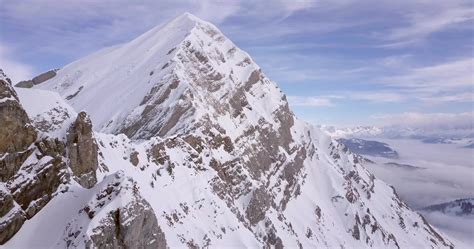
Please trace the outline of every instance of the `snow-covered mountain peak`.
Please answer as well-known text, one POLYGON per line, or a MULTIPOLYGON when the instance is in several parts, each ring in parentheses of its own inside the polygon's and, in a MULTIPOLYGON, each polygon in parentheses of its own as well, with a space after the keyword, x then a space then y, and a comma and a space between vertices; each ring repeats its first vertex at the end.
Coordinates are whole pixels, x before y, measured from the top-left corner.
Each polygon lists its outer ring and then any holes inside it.
MULTIPOLYGON (((214 25, 199 18, 187 12, 183 13, 184 14, 179 15, 167 22, 163 24, 158 25, 128 43, 131 45, 135 45, 146 42, 149 43, 159 43, 163 41, 163 37, 166 33, 166 36, 182 35, 182 38, 190 34, 197 25, 202 26, 207 26, 217 30, 217 29, 214 25)), ((176 39, 176 45, 183 39, 176 39)))
MULTIPOLYGON (((18 201, 23 205, 9 205, 22 216, 44 209, 33 218, 36 223, 27 223, 9 243, 10 247, 34 242, 28 231, 44 221, 55 220, 51 226, 60 230, 48 234, 50 243, 61 245, 109 245, 114 248, 113 242, 138 242, 124 247, 155 240, 164 247, 221 248, 225 247, 264 248, 366 248, 450 248, 452 243, 400 200, 393 189, 366 170, 360 157, 319 130, 297 119, 290 110, 284 94, 263 73, 247 54, 239 49, 214 26, 189 15, 182 15, 162 26, 153 29, 128 43, 105 49, 72 63, 57 71, 53 77, 34 87, 58 92, 68 102, 55 101, 38 111, 27 110, 44 143, 33 143, 27 166, 13 167, 4 192, 0 186, 0 198, 18 201), (48 205, 36 199, 51 195, 57 189, 43 188, 42 181, 21 181, 32 169, 42 169, 51 156, 55 156, 57 167, 49 167, 47 173, 57 185, 65 184, 72 192, 58 194, 48 205), (80 114, 68 120, 69 103, 80 114), (77 203, 71 212, 64 213, 63 203, 77 203), (125 180, 121 174, 111 177, 119 170, 132 181, 125 180), (38 152, 44 152, 45 159, 38 161, 38 152), (36 118, 35 112, 40 113, 45 119, 36 118), (62 219, 51 219, 57 212, 62 219), (25 199, 31 189, 35 195, 25 199), (29 209, 30 202, 39 204, 29 209), (83 110, 90 114, 93 126, 86 114, 83 110)), ((24 92, 20 101, 41 101, 24 92)), ((24 148, 19 148, 14 156, 21 159, 24 148)), ((4 87, 6 94, 12 95, 10 87, 4 87)), ((27 107, 36 107, 36 103, 28 102, 27 107)), ((9 224, 15 225, 15 219, 8 219, 9 224)), ((17 125, 23 128, 26 121, 17 125)))
POLYGON ((113 120, 122 120, 130 114, 133 109, 139 106, 145 96, 155 84, 171 71, 171 67, 166 68, 177 52, 176 48, 190 35, 197 22, 190 19, 188 15, 178 17, 164 25, 156 27, 127 43, 104 49, 70 64, 59 70, 55 77, 35 87, 47 90, 53 90, 59 92, 62 97, 77 110, 85 110, 89 112, 96 128, 100 129, 104 128, 113 120))
POLYGON ((175 23, 178 25, 181 23, 185 22, 198 23, 215 26, 214 25, 208 22, 203 20, 188 12, 185 12, 181 14, 170 20, 166 25, 170 23, 175 23))
POLYGON ((77 110, 86 110, 90 115, 96 130, 115 133, 124 133, 133 138, 143 139, 158 135, 163 136, 191 128, 189 126, 205 117, 230 116, 236 117, 241 114, 252 119, 251 124, 256 125, 261 116, 271 123, 273 113, 282 106, 288 105, 279 88, 265 77, 258 66, 252 60, 249 55, 238 48, 213 25, 186 12, 163 25, 154 28, 135 39, 125 44, 105 49, 70 64, 59 70, 54 78, 36 86, 43 89, 57 91, 77 110))

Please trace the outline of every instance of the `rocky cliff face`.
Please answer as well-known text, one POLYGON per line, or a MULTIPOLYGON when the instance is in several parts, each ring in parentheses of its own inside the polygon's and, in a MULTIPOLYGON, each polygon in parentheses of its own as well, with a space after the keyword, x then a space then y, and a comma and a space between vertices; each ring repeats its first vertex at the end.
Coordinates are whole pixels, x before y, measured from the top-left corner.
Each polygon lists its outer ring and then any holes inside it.
POLYGON ((31 154, 34 150, 29 148, 36 139, 37 135, 26 113, 23 109, 15 92, 11 85, 11 81, 6 76, 0 68, 0 122, 1 126, 0 133, 0 201, 0 218, 0 244, 2 244, 14 235, 19 229, 27 217, 23 211, 14 200, 10 192, 5 186, 5 182, 9 181, 18 171, 21 165, 31 154))
POLYGON ((0 189, 0 199, 1 203, 0 210, 0 217, 3 219, 0 223, 0 245, 4 244, 7 241, 16 234, 16 233, 21 227, 26 219, 25 215, 23 211, 13 199, 9 190, 2 185, 2 189, 0 189))
POLYGON ((18 168, 31 153, 28 149, 32 143, 36 140, 37 134, 29 119, 27 114, 22 107, 16 94, 11 85, 10 79, 5 76, 3 72, 0 69, 0 124, 2 125, 2 129, 0 129, 0 156, 2 159, 0 162, 0 181, 5 182, 17 172, 18 168))
POLYGON ((164 235, 157 223, 156 217, 148 202, 141 197, 137 184, 130 178, 124 176, 123 172, 118 172, 108 177, 101 182, 92 198, 79 212, 77 216, 67 225, 65 233, 66 247, 94 248, 167 248, 166 240, 164 235), (88 230, 93 232, 88 233, 88 230))
POLYGON ((65 143, 59 140, 46 137, 39 137, 37 131, 19 101, 18 95, 12 87, 10 82, 5 76, 0 82, 0 121, 2 125, 0 132, 1 182, 1 193, 2 203, 0 215, 1 219, 0 226, 0 244, 4 243, 20 229, 25 220, 30 219, 37 213, 59 192, 64 190, 59 190, 59 186, 68 182, 68 175, 64 158, 65 152, 65 143))
MULTIPOLYGON (((394 190, 368 172, 359 157, 319 130, 297 119, 290 110, 285 96, 251 59, 249 55, 239 49, 213 25, 188 14, 184 14, 126 44, 104 50, 69 65, 58 71, 55 77, 29 90, 38 88, 56 91, 76 109, 86 109, 97 129, 110 134, 92 132, 85 115, 77 118, 65 140, 71 171, 83 186, 93 188, 86 190, 70 185, 72 194, 65 193, 56 198, 77 203, 79 210, 71 216, 65 214, 50 223, 56 227, 64 227, 64 233, 43 235, 62 242, 54 245, 61 247, 157 247, 162 246, 195 248, 250 247, 291 247, 387 248, 416 247, 450 248, 454 245, 399 199, 394 190), (94 157, 93 137, 97 142, 98 156, 95 187, 89 180, 81 183, 81 177, 93 172, 96 164, 84 159, 94 157), (83 150, 75 146, 76 142, 85 146, 83 150), (128 101, 117 103, 118 98, 128 101)), ((6 245, 32 245, 15 238, 6 245)), ((53 200, 48 210, 60 210, 61 206, 53 200)), ((39 222, 49 217, 45 214, 31 220, 39 222)))
POLYGON ((96 172, 98 164, 98 148, 95 140, 93 136, 92 124, 88 116, 85 112, 80 112, 68 131, 67 138, 68 155, 70 167, 77 182, 86 188, 91 188, 97 183, 96 172))
MULTIPOLYGON (((92 125, 86 113, 82 112, 78 114, 76 119, 72 122, 72 116, 76 116, 72 109, 63 103, 56 101, 54 96, 42 96, 48 99, 38 98, 28 104, 28 108, 43 110, 43 114, 30 112, 33 117, 33 123, 20 103, 17 93, 11 86, 10 82, 0 69, 0 120, 2 124, 0 131, 2 178, 0 184, 0 244, 4 244, 20 230, 26 220, 30 220, 56 196, 66 193, 74 184, 72 178, 85 188, 93 188, 97 181, 96 174, 98 163, 98 148, 93 136, 92 125), (44 103, 49 101, 55 104, 50 106, 44 103), (44 104, 46 108, 39 108, 44 104), (35 129, 35 124, 40 129, 35 129)), ((121 213, 115 223, 105 218, 98 223, 107 224, 107 228, 99 227, 94 230, 103 233, 89 239, 87 246, 92 246, 116 248, 114 244, 108 244, 100 240, 107 235, 111 242, 121 238, 123 243, 118 245, 124 248, 155 248, 159 245, 166 245, 163 235, 157 224, 155 216, 148 203, 139 196, 129 185, 122 186, 119 180, 125 181, 123 175, 116 175, 117 181, 101 193, 118 195, 122 192, 132 192, 134 197, 127 206, 120 206, 116 211, 121 213), (106 230, 115 231, 120 230, 119 234, 107 234, 106 230), (155 243, 144 243, 151 239, 155 239, 155 243)), ((110 213, 109 218, 115 219, 114 214, 110 213)), ((98 195, 97 200, 105 197, 98 195)), ((38 95, 45 94, 39 91, 38 95)))

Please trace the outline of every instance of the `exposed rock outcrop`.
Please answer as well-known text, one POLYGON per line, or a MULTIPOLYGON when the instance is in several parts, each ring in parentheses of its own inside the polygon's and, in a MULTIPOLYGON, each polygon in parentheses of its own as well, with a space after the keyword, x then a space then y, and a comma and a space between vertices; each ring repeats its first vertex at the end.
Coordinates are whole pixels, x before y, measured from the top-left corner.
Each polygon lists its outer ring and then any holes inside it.
POLYGON ((265 212, 270 208, 271 204, 271 198, 264 188, 259 188, 253 192, 253 194, 249 204, 246 210, 246 214, 248 219, 252 225, 254 225, 265 218, 265 212))
POLYGON ((17 87, 24 88, 30 88, 34 86, 42 83, 56 76, 57 69, 53 70, 51 70, 41 74, 35 77, 31 80, 22 81, 18 82, 15 86, 17 87))
POLYGON ((0 133, 0 159, 0 181, 6 181, 14 175, 23 162, 29 155, 32 151, 27 148, 37 139, 37 134, 29 119, 27 114, 20 104, 18 97, 16 93, 11 85, 11 81, 6 77, 0 68, 0 73, 2 76, 0 79, 0 122, 1 126, 0 133))
POLYGON ((65 235, 65 240, 68 248, 107 248, 158 248, 162 249, 167 248, 167 243, 164 234, 159 226, 154 212, 149 203, 141 197, 136 183, 130 178, 125 177, 123 172, 118 172, 113 175, 107 177, 98 185, 99 189, 86 206, 82 208, 77 217, 71 221, 67 227, 65 235))
POLYGON ((9 239, 19 230, 26 219, 30 219, 46 205, 56 193, 60 185, 68 181, 64 157, 65 153, 65 144, 57 139, 43 138, 37 142, 37 132, 20 103, 16 92, 11 86, 10 80, 0 71, 0 159, 0 181, 5 182, 0 185, 0 244, 4 243, 9 239))
MULTIPOLYGON (((20 169, 7 183, 7 187, 11 192, 15 200, 25 212, 28 219, 32 218, 38 212, 57 194, 58 189, 61 184, 65 184, 69 182, 69 175, 67 171, 67 167, 65 157, 65 144, 57 139, 54 140, 45 138, 40 141, 35 143, 35 150, 24 165, 20 169)), ((66 189, 61 190, 65 191, 66 189)))
POLYGON ((92 124, 88 115, 84 112, 80 112, 78 115, 76 120, 68 131, 67 138, 67 144, 69 163, 70 167, 77 182, 86 188, 90 188, 95 185, 97 181, 95 172, 98 166, 98 149, 97 144, 93 136, 92 124))
POLYGON ((0 245, 4 244, 7 241, 20 229, 26 219, 26 217, 22 209, 18 207, 10 193, 3 185, 3 183, 0 183, 0 241, 0 245))
POLYGON ((31 154, 22 165, 18 166, 19 170, 6 182, 0 194, 1 203, 0 212, 0 245, 7 241, 19 230, 26 219, 31 219, 36 214, 56 195, 67 190, 66 184, 70 181, 65 158, 65 145, 60 141, 45 138, 31 146, 32 150, 31 154), (59 187, 63 184, 63 188, 59 187), (4 210, 8 210, 7 214, 4 210))

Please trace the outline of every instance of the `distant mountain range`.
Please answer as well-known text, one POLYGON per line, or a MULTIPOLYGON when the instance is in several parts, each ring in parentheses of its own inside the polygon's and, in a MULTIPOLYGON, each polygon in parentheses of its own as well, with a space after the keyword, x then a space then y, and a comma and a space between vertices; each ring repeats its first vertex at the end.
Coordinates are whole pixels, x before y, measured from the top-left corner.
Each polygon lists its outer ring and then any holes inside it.
POLYGON ((376 141, 366 140, 354 138, 339 138, 337 140, 349 148, 353 152, 362 155, 378 157, 382 157, 395 159, 399 157, 397 151, 393 150, 388 144, 376 141))
POLYGON ((461 147, 470 148, 474 148, 474 130, 472 129, 451 130, 415 128, 395 126, 385 126, 381 127, 375 126, 336 127, 336 126, 319 125, 318 127, 333 137, 338 138, 353 138, 366 139, 381 138, 398 139, 403 138, 420 140, 425 143, 450 144, 456 144, 461 147))
POLYGON ((422 209, 423 211, 434 212, 436 211, 451 215, 462 216, 470 215, 474 216, 474 198, 465 198, 439 204, 431 205, 422 209))

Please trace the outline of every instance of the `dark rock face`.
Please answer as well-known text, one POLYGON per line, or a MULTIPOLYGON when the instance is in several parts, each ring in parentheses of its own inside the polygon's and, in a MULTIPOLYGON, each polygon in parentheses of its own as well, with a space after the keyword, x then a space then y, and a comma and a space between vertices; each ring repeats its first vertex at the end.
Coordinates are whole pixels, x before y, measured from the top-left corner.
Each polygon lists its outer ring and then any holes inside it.
POLYGON ((58 140, 45 139, 35 143, 36 148, 32 156, 38 158, 38 160, 26 165, 23 165, 18 172, 7 184, 9 190, 13 193, 13 197, 25 212, 28 219, 32 218, 38 212, 55 196, 60 185, 69 182, 69 176, 67 173, 67 167, 64 156, 65 154, 64 143, 58 140), (29 176, 33 176, 31 179, 29 176))
MULTIPOLYGON (((27 148, 37 139, 37 134, 29 119, 27 114, 22 107, 16 93, 12 87, 8 78, 4 79, 0 79, 0 122, 1 126, 0 133, 0 158, 5 158, 0 161, 0 181, 6 181, 15 174, 18 169, 31 152, 27 148)), ((0 72, 3 76, 3 71, 0 70, 0 72)))
MULTIPOLYGON (((50 201, 57 192, 60 185, 68 182, 64 157, 65 153, 65 144, 57 139, 43 138, 37 142, 37 132, 20 103, 16 93, 12 87, 8 78, 2 77, 0 81, 0 121, 1 125, 0 130, 0 173, 0 221, 0 244, 5 243, 19 230, 26 219, 30 219, 50 201)), ((1 70, 0 75, 4 76, 1 70)))
POLYGON ((34 86, 42 83, 56 76, 56 71, 58 70, 50 70, 35 77, 31 80, 23 81, 20 82, 15 85, 17 87, 26 88, 30 88, 34 86))
POLYGON ((67 144, 69 163, 75 177, 79 184, 86 188, 90 188, 94 186, 97 181, 95 172, 98 166, 98 147, 93 135, 91 120, 85 112, 79 113, 75 122, 69 129, 67 137, 67 144))
POLYGON ((135 151, 133 151, 130 155, 130 159, 129 159, 132 164, 132 165, 137 166, 139 163, 139 159, 138 157, 139 153, 135 151))
POLYGON ((36 85, 48 80, 56 76, 56 70, 51 70, 49 71, 48 71, 39 75, 32 79, 33 83, 36 85))
MULTIPOLYGON (((15 153, 7 153, 3 154, 3 158, 0 162, 0 181, 6 181, 12 177, 18 170, 22 164, 31 154, 33 150, 34 149, 25 149, 27 150, 17 152, 15 153)), ((0 156, 2 156, 1 153, 0 156)))
POLYGON ((18 82, 15 86, 21 88, 31 88, 35 85, 34 84, 32 80, 25 80, 27 81, 22 81, 18 82))
POLYGON ((8 190, 4 188, 0 185, 0 217, 4 217, 8 218, 0 222, 0 245, 4 244, 7 241, 20 229, 26 219, 24 212, 16 206, 12 196, 11 195, 8 190))
POLYGON ((265 218, 265 214, 268 209, 270 208, 271 202, 271 198, 268 194, 264 188, 260 188, 256 190, 255 190, 251 199, 249 205, 246 210, 246 214, 248 219, 252 225, 254 225, 265 218))
POLYGON ((31 154, 25 164, 17 167, 20 169, 4 184, 0 182, 0 200, 2 205, 0 208, 0 219, 4 221, 0 225, 0 244, 5 243, 19 230, 26 219, 30 219, 37 213, 55 196, 59 193, 67 190, 67 188, 60 188, 60 186, 69 182, 69 177, 64 157, 65 153, 65 146, 61 141, 48 139, 45 138, 35 143, 32 147, 31 154))
POLYGON ((96 234, 92 235, 90 240, 86 244, 86 248, 147 248, 151 249, 160 248, 166 249, 166 243, 165 236, 158 225, 156 217, 153 211, 145 200, 141 199, 131 203, 125 207, 116 209, 116 210, 109 213, 105 219, 101 220, 104 224, 108 224, 110 226, 102 226, 95 230, 96 234))

